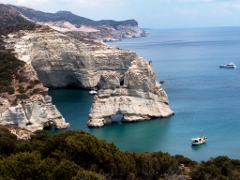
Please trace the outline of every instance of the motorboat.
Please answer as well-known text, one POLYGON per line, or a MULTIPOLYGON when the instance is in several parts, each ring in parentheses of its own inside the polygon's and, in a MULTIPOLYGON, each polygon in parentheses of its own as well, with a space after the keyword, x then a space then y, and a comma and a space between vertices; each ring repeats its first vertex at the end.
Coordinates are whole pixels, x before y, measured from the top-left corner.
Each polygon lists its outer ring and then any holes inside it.
POLYGON ((89 91, 89 94, 93 94, 91 95, 97 94, 97 91, 93 90, 89 91))
POLYGON ((227 68, 231 69, 236 68, 236 65, 235 64, 231 62, 232 63, 224 64, 220 65, 220 68, 227 68))
POLYGON ((207 139, 207 137, 202 135, 202 130, 201 132, 201 136, 194 138, 191 139, 193 147, 195 145, 199 145, 205 143, 207 139))

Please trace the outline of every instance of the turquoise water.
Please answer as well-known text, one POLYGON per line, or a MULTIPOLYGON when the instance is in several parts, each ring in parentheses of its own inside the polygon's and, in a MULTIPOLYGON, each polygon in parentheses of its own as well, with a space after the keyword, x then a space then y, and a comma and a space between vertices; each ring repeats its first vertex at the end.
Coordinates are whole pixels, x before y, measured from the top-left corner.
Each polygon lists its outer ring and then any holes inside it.
MULTIPOLYGON (((221 155, 225 155, 234 158, 240 159, 240 109, 240 27, 224 27, 220 28, 178 29, 150 30, 149 36, 144 38, 128 39, 118 42, 112 42, 107 44, 131 50, 146 58, 153 61, 153 65, 158 81, 163 80, 164 82, 163 86, 169 97, 171 109, 176 113, 173 117, 129 124, 117 123, 100 128, 88 128, 86 124, 93 97, 83 90, 50 90, 49 94, 53 97, 53 102, 66 119, 71 125, 70 129, 86 131, 101 139, 105 139, 109 142, 114 142, 121 150, 139 152, 150 152, 159 151, 168 152, 172 155, 181 154, 194 160, 200 161, 221 155), (191 138, 199 135, 201 129, 208 138, 207 142, 201 146, 191 147, 191 138), (234 69, 223 69, 219 68, 219 64, 225 63, 234 62, 238 68, 234 69)), ((61 132, 51 129, 52 132, 61 132)))

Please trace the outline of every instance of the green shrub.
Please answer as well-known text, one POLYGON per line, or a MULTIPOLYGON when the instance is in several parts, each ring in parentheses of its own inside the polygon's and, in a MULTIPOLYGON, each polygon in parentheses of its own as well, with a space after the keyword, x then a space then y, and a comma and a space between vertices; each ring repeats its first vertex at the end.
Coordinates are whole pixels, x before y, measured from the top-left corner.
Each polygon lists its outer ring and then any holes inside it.
POLYGON ((37 89, 33 89, 33 94, 36 94, 40 92, 41 91, 43 90, 39 88, 35 88, 37 89))
POLYGON ((8 87, 4 87, 3 91, 6 92, 8 92, 10 94, 14 94, 15 92, 14 88, 10 86, 6 86, 8 87))
POLYGON ((183 164, 186 166, 193 167, 197 165, 198 163, 197 162, 192 160, 188 158, 183 156, 184 155, 178 155, 178 154, 174 156, 174 160, 175 158, 178 162, 178 165, 183 164))
POLYGON ((33 89, 35 85, 33 84, 31 84, 27 86, 27 89, 33 89))
POLYGON ((29 97, 29 96, 25 94, 20 94, 22 95, 17 95, 16 98, 21 100, 24 99, 28 99, 29 97))
POLYGON ((1 52, 0 50, 0 85, 2 86, 6 86, 10 85, 14 77, 20 78, 18 72, 22 66, 23 67, 25 64, 25 62, 19 60, 10 52, 1 52))
POLYGON ((18 89, 17 91, 22 94, 26 92, 27 90, 26 91, 22 85, 20 85, 19 84, 18 89))
POLYGON ((3 86, 7 86, 11 84, 11 81, 1 78, 0 79, 0 85, 3 86))
POLYGON ((19 82, 21 83, 24 82, 28 82, 29 81, 26 76, 21 75, 19 78, 19 82))
POLYGON ((30 84, 32 85, 36 85, 42 82, 38 81, 40 80, 34 79, 36 80, 30 80, 30 84))

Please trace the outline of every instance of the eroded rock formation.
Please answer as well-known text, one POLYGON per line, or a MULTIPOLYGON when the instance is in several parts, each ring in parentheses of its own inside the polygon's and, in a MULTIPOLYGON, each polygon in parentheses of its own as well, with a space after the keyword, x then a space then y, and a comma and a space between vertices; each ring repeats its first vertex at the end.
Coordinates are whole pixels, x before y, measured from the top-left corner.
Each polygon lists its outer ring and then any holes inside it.
POLYGON ((22 32, 17 35, 10 35, 6 41, 8 43, 7 48, 15 49, 17 57, 31 65, 37 73, 38 77, 45 87, 63 87, 72 86, 89 89, 95 87, 104 87, 107 85, 103 81, 104 72, 109 71, 117 72, 120 79, 127 70, 131 63, 137 56, 135 53, 104 45, 99 42, 97 44, 86 44, 79 41, 66 35, 54 31, 52 32, 22 32))
POLYGON ((70 123, 66 123, 60 112, 57 110, 56 106, 52 104, 52 100, 50 96, 37 94, 37 95, 32 96, 30 99, 24 100, 19 104, 15 106, 10 106, 9 102, 7 99, 1 98, 0 101, 2 102, 1 107, 1 112, 0 121, 2 125, 11 126, 15 126, 26 129, 32 131, 41 130, 45 127, 49 127, 51 125, 55 125, 56 129, 61 129, 68 128, 70 123))
MULTIPOLYGON (((93 127, 100 127, 106 124, 112 123, 111 115, 119 114, 123 115, 122 121, 125 122, 148 120, 154 117, 166 117, 170 116, 174 114, 172 110, 170 109, 167 95, 161 86, 156 80, 155 74, 151 65, 143 58, 136 58, 131 64, 127 72, 126 71, 123 78, 124 82, 124 86, 120 86, 120 82, 114 81, 108 81, 109 84, 113 82, 113 86, 109 85, 109 88, 98 91, 98 95, 94 96, 94 101, 90 111, 89 118, 87 125, 93 127)), ((110 80, 114 79, 118 79, 118 74, 115 74, 115 78, 113 73, 109 73, 110 80)))

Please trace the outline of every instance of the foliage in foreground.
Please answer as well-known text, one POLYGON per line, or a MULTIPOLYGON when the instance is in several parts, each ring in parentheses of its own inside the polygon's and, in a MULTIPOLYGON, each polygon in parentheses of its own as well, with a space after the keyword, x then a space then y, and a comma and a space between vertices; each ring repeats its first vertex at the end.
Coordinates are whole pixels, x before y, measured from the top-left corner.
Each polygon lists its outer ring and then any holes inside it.
POLYGON ((52 135, 45 131, 39 131, 29 140, 17 140, 15 136, 3 127, 0 130, 0 176, 4 179, 77 179, 158 179, 167 174, 179 174, 178 162, 167 153, 158 152, 154 153, 138 153, 122 152, 112 143, 108 143, 103 140, 99 140, 94 136, 82 131, 65 131, 67 132, 52 135))
POLYGON ((0 127, 0 179, 48 179, 70 179, 74 180, 81 179, 153 179, 167 179, 167 177, 176 177, 180 174, 188 175, 195 179, 240 179, 240 160, 232 160, 226 157, 220 156, 199 164, 181 155, 170 156, 168 153, 159 152, 149 153, 134 153, 121 151, 112 143, 108 143, 104 140, 100 140, 86 132, 82 131, 65 131, 67 132, 52 135, 46 131, 37 131, 35 136, 28 140, 17 140, 16 136, 12 134, 4 127, 0 127), (190 173, 179 170, 179 165, 183 163, 191 169, 190 173))

